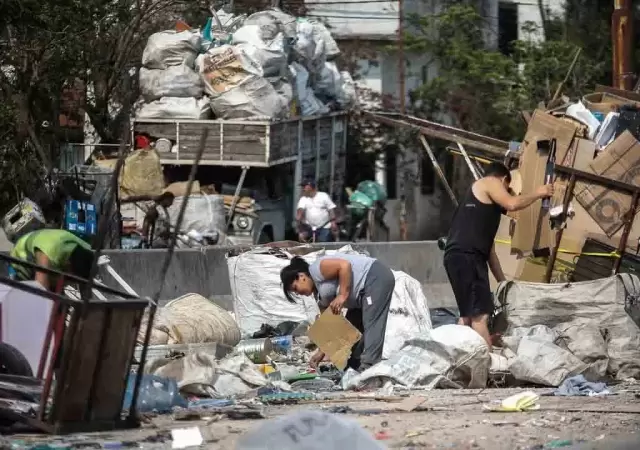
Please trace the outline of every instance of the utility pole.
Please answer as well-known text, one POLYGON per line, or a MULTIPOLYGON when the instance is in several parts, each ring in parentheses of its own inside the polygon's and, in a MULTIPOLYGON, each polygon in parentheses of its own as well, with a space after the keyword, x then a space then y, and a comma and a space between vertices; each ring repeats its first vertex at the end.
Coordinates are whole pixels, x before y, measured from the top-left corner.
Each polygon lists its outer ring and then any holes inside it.
POLYGON ((405 69, 404 37, 404 0, 398 0, 398 66, 399 88, 400 113, 405 115, 406 108, 405 69))
POLYGON ((635 73, 634 75, 632 64, 633 36, 633 23, 632 0, 614 0, 614 10, 612 18, 613 63, 613 87, 626 90, 633 90, 635 73))

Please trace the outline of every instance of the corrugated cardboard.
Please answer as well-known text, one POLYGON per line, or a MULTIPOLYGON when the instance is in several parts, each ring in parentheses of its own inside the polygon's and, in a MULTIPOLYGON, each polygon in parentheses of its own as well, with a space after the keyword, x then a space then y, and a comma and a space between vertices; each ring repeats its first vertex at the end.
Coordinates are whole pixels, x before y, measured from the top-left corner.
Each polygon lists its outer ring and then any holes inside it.
POLYGON ((323 352, 339 370, 344 370, 350 356, 353 345, 361 339, 361 333, 343 315, 334 315, 330 309, 326 309, 308 330, 308 338, 323 352))
POLYGON ((575 148, 575 157, 573 163, 573 167, 579 170, 585 171, 589 171, 589 165, 593 162, 595 154, 596 149, 596 145, 593 141, 586 139, 581 139, 579 138, 574 140, 572 147, 575 148))
MULTIPOLYGON (((544 182, 547 155, 538 153, 537 144, 538 140, 556 139, 556 161, 563 161, 576 133, 576 126, 556 118, 540 110, 536 110, 530 122, 522 145, 523 153, 520 159, 520 172, 522 179, 522 193, 531 193, 544 182)), ((527 208, 519 212, 511 249, 525 256, 535 249, 542 249, 551 247, 553 241, 548 216, 548 211, 542 211, 540 199, 527 208)))
MULTIPOLYGON (((613 236, 623 225, 623 216, 630 207, 631 195, 610 190, 605 187, 594 184, 577 183, 575 192, 577 199, 601 228, 608 237, 613 236)), ((625 131, 608 146, 605 152, 601 153, 589 166, 589 171, 602 176, 637 186, 640 182, 640 144, 629 131, 625 131)))

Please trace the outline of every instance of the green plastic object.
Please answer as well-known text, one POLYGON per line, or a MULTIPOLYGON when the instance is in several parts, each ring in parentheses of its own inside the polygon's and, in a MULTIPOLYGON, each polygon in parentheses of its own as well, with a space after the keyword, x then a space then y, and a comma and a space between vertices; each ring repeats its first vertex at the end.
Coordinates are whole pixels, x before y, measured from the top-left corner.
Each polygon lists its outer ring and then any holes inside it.
POLYGON ((386 202, 387 198, 387 194, 385 188, 377 182, 369 180, 366 180, 359 183, 356 190, 363 193, 370 198, 375 202, 377 201, 382 203, 386 202))
POLYGON ((314 379, 318 377, 318 375, 314 373, 302 373, 292 378, 287 380, 287 381, 291 383, 297 381, 306 380, 310 380, 314 379))
POLYGON ((364 209, 370 208, 374 205, 374 200, 370 197, 364 193, 357 190, 352 193, 349 199, 350 204, 354 207, 360 206, 364 209))

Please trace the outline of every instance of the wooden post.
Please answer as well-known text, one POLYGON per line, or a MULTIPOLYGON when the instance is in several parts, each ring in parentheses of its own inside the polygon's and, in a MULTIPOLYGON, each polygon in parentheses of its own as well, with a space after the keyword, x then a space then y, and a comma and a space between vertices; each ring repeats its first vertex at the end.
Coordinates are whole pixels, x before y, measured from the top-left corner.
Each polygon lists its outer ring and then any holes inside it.
MULTIPOLYGON (((564 228, 561 228, 556 235, 556 242, 554 246, 551 250, 546 269, 545 278, 545 283, 550 283, 552 278, 553 270, 556 260, 563 234, 564 228)), ((567 213, 569 205, 573 197, 573 193, 576 182, 576 175, 572 174, 564 195, 562 214, 564 217, 567 213)))
POLYGON ((633 23, 632 0, 614 0, 614 10, 612 18, 613 63, 613 86, 618 89, 629 90, 633 89, 633 79, 635 76, 632 65, 633 63, 633 23))

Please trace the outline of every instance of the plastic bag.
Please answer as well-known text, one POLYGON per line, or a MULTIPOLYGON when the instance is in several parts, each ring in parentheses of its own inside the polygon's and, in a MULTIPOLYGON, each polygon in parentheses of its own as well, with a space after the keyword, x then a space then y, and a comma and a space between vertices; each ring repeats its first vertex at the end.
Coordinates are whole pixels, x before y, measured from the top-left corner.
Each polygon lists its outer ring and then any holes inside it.
POLYGON ((201 45, 201 37, 199 33, 190 30, 178 32, 170 30, 157 33, 151 35, 143 52, 142 61, 142 65, 149 69, 164 69, 170 66, 185 65, 192 68, 201 45))
MULTIPOLYGON (((138 413, 156 412, 159 413, 170 413, 174 407, 187 408, 188 402, 180 395, 177 383, 174 379, 167 378, 151 375, 143 375, 139 389, 136 407, 138 413)), ((128 378, 123 404, 123 410, 130 410, 132 403, 136 376, 132 373, 128 378)))
POLYGON ((357 94, 355 82, 348 71, 340 71, 341 79, 341 86, 337 96, 337 101, 339 105, 343 108, 349 108, 354 107, 357 103, 357 94))
POLYGON ((336 42, 327 28, 321 23, 313 22, 313 34, 316 45, 322 45, 322 56, 327 59, 331 59, 335 58, 341 54, 340 50, 336 42))
POLYGON ((119 181, 121 196, 123 198, 134 196, 153 196, 160 195, 164 188, 164 177, 158 153, 152 149, 141 149, 133 152, 126 158, 120 174, 119 181))
MULTIPOLYGON (((188 201, 180 231, 187 232, 194 230, 201 234, 206 234, 209 232, 217 232, 222 235, 226 234, 226 211, 224 205, 224 197, 221 195, 200 195, 192 194, 188 199, 188 201)), ((172 224, 175 226, 182 205, 186 197, 176 197, 173 203, 168 209, 172 224)))
POLYGON ((368 180, 360 182, 357 186, 357 190, 365 194, 375 202, 380 202, 384 203, 387 199, 387 195, 386 191, 382 185, 374 181, 368 180))
POLYGON ((294 17, 276 8, 257 12, 251 15, 244 21, 244 25, 258 25, 261 30, 261 35, 268 40, 268 36, 273 36, 278 32, 282 31, 288 39, 294 40, 297 35, 297 20, 295 17, 294 17))
POLYGON ((349 201, 351 204, 360 205, 364 208, 371 208, 374 203, 373 199, 362 192, 355 190, 349 198, 349 201))
POLYGON ((328 113, 329 109, 316 97, 313 91, 309 86, 309 73, 301 64, 295 63, 291 63, 290 69, 295 79, 294 90, 294 94, 298 101, 298 103, 302 116, 308 116, 328 113))
POLYGON ((272 36, 265 37, 261 31, 259 25, 246 25, 234 32, 232 43, 242 50, 253 60, 259 63, 262 68, 265 77, 283 76, 287 68, 287 61, 288 57, 285 48, 285 37, 283 33, 279 32, 272 36))
POLYGON ((209 103, 209 99, 206 97, 198 98, 162 97, 161 99, 148 103, 143 103, 138 109, 135 115, 137 119, 209 119, 211 115, 211 109, 209 103))
POLYGON ((342 85, 342 80, 341 75, 335 63, 331 62, 326 62, 323 68, 318 75, 315 86, 315 92, 319 97, 323 97, 327 99, 335 99, 339 96, 342 85))
POLYGON ((206 92, 212 97, 217 97, 237 87, 246 82, 250 79, 263 76, 263 72, 259 63, 253 59, 241 48, 228 45, 223 46, 212 49, 197 58, 196 63, 197 68, 204 82, 206 92))
POLYGON ((146 101, 151 101, 159 99, 163 97, 192 97, 197 98, 202 97, 204 90, 204 85, 199 75, 192 69, 183 64, 178 66, 172 66, 165 69, 151 69, 141 68, 139 75, 140 89, 142 95, 146 101))
POLYGON ((341 416, 319 411, 300 411, 297 413, 271 420, 240 438, 236 447, 237 450, 295 450, 299 449, 314 450, 341 450, 347 448, 351 450, 382 450, 386 448, 377 441, 355 421, 341 416))
POLYGON ((255 76, 245 80, 242 84, 219 95, 211 98, 211 107, 217 118, 224 119, 263 118, 275 119, 287 117, 289 109, 289 104, 286 98, 278 94, 274 87, 264 78, 255 76))

